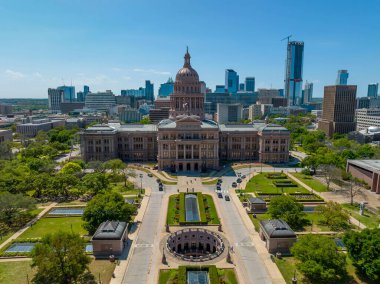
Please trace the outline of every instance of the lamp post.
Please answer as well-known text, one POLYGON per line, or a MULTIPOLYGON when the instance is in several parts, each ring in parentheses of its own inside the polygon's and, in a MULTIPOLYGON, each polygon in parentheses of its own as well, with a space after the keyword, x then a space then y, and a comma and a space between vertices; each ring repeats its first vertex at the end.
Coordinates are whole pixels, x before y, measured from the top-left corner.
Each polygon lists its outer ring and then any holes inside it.
POLYGON ((141 196, 142 192, 142 182, 143 174, 141 174, 139 175, 140 179, 140 189, 139 198, 141 196))

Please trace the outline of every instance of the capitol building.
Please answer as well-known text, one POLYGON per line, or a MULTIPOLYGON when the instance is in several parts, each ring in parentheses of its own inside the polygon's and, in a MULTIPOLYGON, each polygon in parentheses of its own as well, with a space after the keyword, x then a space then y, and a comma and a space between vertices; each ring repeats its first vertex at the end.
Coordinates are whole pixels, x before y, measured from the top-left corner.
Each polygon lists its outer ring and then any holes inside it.
POLYGON ((122 125, 118 124, 104 124, 91 126, 81 133, 81 153, 85 161, 105 161, 111 159, 118 158, 126 162, 141 162, 156 161, 160 170, 181 171, 197 171, 216 170, 220 168, 221 162, 236 161, 257 161, 267 163, 287 163, 289 158, 289 131, 280 125, 263 123, 243 124, 218 124, 214 121, 205 120, 204 109, 204 95, 201 91, 201 86, 198 73, 191 67, 189 51, 184 55, 184 65, 177 73, 174 86, 174 91, 170 98, 170 109, 169 118, 161 121, 158 125, 149 124, 145 125, 135 124, 122 125))

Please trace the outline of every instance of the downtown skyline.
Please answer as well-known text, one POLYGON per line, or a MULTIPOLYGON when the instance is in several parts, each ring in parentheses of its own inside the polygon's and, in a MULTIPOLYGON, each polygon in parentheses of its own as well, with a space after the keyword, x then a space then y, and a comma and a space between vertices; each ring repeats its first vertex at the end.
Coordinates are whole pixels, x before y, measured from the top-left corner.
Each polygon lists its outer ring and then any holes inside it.
POLYGON ((119 95, 121 89, 139 88, 147 79, 154 83, 156 96, 159 85, 167 81, 168 77, 174 77, 178 66, 182 61, 183 52, 188 44, 192 57, 192 64, 198 70, 200 78, 214 91, 215 85, 224 84, 224 69, 234 69, 242 80, 246 77, 256 77, 256 88, 284 88, 286 42, 280 39, 292 34, 292 39, 305 42, 303 80, 314 83, 314 97, 323 97, 323 86, 335 84, 338 69, 347 69, 350 74, 348 84, 358 84, 358 97, 366 96, 368 84, 378 82, 380 78, 378 68, 380 61, 377 52, 379 37, 373 32, 380 29, 380 23, 375 21, 380 4, 369 1, 358 3, 354 1, 313 1, 307 4, 300 1, 290 1, 292 5, 279 3, 262 3, 258 1, 242 1, 221 5, 216 1, 194 1, 190 3, 183 1, 110 1, 82 1, 78 3, 71 1, 40 1, 32 4, 21 1, 0 4, 0 23, 3 28, 3 44, 0 48, 0 98, 46 98, 48 88, 63 85, 74 85, 78 91, 88 84, 93 92, 109 89, 119 95), (57 15, 62 15, 63 20, 59 21, 57 15))

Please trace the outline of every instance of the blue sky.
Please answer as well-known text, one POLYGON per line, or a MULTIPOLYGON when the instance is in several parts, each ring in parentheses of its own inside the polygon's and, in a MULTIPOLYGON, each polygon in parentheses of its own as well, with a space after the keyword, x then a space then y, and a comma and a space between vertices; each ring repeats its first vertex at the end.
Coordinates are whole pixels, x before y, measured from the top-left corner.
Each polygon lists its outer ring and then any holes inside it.
POLYGON ((358 85, 358 96, 365 96, 368 83, 380 82, 380 24, 379 17, 380 1, 372 0, 290 0, 286 1, 202 0, 123 0, 2 0, 0 4, 0 98, 31 97, 47 98, 47 88, 73 83, 77 90, 88 84, 92 91, 112 90, 119 95, 121 89, 143 86, 145 78, 153 81, 156 89, 182 66, 185 49, 189 45, 193 66, 208 86, 214 89, 216 84, 224 84, 224 69, 229 68, 235 69, 241 77, 256 76, 256 87, 283 88, 286 50, 286 42, 280 40, 291 33, 294 40, 305 41, 304 67, 303 79, 314 82, 315 96, 323 96, 323 85, 334 84, 338 69, 348 69, 350 74, 349 83, 358 85))

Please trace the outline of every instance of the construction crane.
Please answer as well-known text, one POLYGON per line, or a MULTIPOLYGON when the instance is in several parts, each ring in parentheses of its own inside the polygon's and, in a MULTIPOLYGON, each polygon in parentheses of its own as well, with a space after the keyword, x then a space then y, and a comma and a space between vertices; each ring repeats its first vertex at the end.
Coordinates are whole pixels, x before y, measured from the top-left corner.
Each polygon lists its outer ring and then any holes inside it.
POLYGON ((286 37, 281 40, 282 41, 284 41, 286 38, 288 43, 289 43, 289 39, 293 36, 291 35, 290 35, 286 37))

